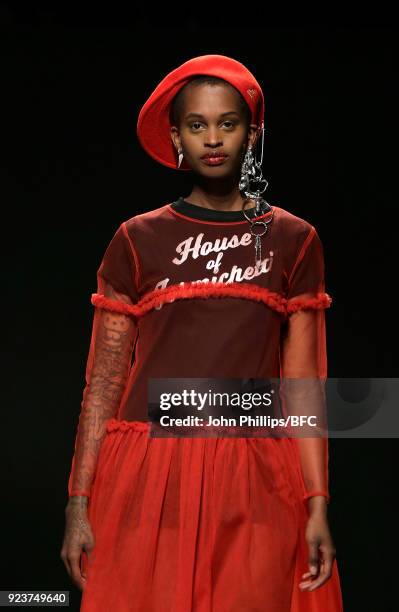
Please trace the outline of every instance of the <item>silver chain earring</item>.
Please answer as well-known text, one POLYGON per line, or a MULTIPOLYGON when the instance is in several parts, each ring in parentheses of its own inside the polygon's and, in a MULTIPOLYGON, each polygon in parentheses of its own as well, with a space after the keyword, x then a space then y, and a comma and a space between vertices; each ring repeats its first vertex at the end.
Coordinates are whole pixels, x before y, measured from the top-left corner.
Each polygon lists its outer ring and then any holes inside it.
POLYGON ((180 168, 183 158, 183 153, 181 147, 178 151, 179 155, 178 166, 176 167, 180 168))
POLYGON ((264 134, 264 124, 262 120, 261 128, 262 132, 262 143, 261 158, 259 162, 253 152, 252 144, 248 146, 241 168, 241 176, 239 184, 239 189, 245 197, 242 210, 245 217, 249 222, 251 235, 255 238, 255 268, 261 265, 261 237, 265 235, 269 224, 273 217, 273 212, 267 221, 261 220, 257 221, 256 217, 263 215, 267 212, 273 210, 271 206, 261 195, 266 189, 268 185, 268 181, 263 176, 261 167, 263 160, 264 134), (249 218, 244 207, 249 199, 255 201, 255 215, 254 219, 249 218), (257 227, 262 227, 261 231, 254 229, 257 227))

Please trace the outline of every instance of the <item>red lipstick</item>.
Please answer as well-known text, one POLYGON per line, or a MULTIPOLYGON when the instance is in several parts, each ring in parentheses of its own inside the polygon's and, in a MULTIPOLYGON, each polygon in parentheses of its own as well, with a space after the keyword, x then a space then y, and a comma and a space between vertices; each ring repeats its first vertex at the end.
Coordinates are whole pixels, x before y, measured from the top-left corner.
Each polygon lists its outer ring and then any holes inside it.
POLYGON ((212 152, 208 153, 201 157, 201 160, 208 165, 218 165, 224 162, 227 158, 227 157, 223 152, 217 151, 219 152, 212 152))

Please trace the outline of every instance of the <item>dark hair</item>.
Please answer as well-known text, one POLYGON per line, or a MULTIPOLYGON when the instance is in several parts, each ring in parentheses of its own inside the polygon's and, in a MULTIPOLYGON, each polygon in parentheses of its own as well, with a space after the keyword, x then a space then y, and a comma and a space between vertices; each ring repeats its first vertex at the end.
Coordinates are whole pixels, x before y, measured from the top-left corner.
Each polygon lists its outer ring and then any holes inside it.
POLYGON ((240 105, 244 113, 246 123, 248 128, 251 123, 252 115, 251 110, 241 93, 233 86, 225 80, 221 78, 208 75, 199 75, 194 77, 179 90, 172 102, 170 112, 170 121, 171 125, 179 126, 184 103, 184 91, 187 86, 193 83, 195 86, 203 84, 219 84, 228 85, 235 90, 239 97, 240 105))

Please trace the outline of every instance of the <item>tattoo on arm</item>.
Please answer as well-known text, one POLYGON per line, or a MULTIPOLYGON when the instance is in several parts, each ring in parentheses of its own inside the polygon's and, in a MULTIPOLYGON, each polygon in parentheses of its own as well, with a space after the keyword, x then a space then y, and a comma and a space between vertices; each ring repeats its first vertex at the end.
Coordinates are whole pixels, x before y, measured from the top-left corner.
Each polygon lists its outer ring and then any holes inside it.
MULTIPOLYGON (((84 390, 79 421, 76 451, 73 490, 89 490, 95 470, 99 451, 106 431, 106 421, 116 413, 129 376, 131 358, 136 332, 136 321, 129 316, 121 313, 101 309, 95 313, 99 318, 96 334, 92 367, 87 384, 84 390)), ((118 300, 128 301, 127 297, 122 294, 117 293, 111 288, 107 293, 118 300)))

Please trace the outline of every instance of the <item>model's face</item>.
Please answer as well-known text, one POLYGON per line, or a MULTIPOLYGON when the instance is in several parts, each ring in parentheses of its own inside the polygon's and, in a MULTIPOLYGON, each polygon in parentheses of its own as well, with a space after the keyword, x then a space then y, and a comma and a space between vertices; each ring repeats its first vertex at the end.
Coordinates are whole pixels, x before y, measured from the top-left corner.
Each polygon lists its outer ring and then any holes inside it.
POLYGON ((171 126, 171 136, 177 152, 181 147, 185 160, 194 171, 202 176, 219 178, 236 173, 241 166, 248 144, 254 141, 257 126, 252 125, 248 131, 244 112, 240 105, 238 95, 232 87, 221 85, 202 84, 194 87, 187 86, 184 93, 184 104, 180 119, 180 126, 171 126), (211 153, 219 152, 226 156, 221 163, 216 159, 216 164, 210 165, 201 157, 211 153))

